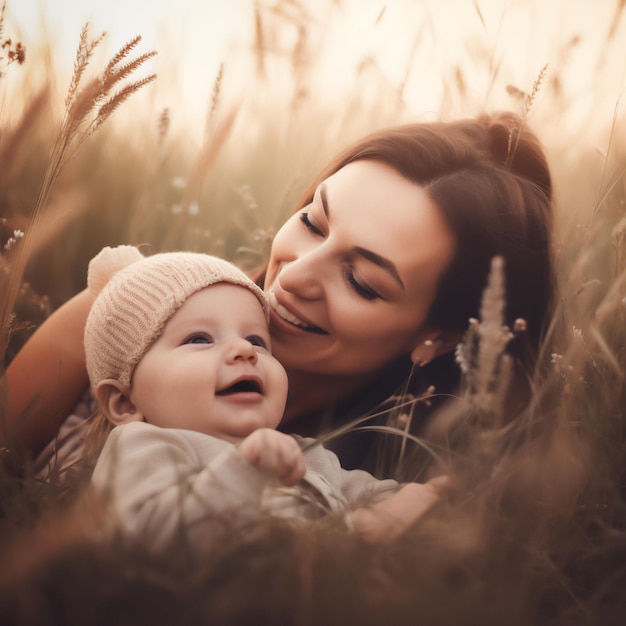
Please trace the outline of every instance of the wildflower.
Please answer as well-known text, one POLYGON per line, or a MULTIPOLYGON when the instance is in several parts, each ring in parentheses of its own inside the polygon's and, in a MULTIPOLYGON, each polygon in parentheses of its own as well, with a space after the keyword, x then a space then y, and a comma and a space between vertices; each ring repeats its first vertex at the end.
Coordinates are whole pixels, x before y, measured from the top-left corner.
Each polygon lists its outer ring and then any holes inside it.
MULTIPOLYGON (((510 329, 504 322, 505 296, 504 279, 504 263, 502 257, 493 257, 488 282, 483 294, 480 310, 480 319, 470 319, 469 326, 461 343, 457 346, 455 356, 467 383, 468 399, 475 408, 487 414, 496 414, 501 407, 510 378, 512 363, 510 358, 505 352, 505 348, 514 336, 510 329)), ((517 327, 521 329, 525 326, 525 321, 520 318, 517 322, 517 327)))
POLYGON ((16 244, 18 240, 24 238, 24 232, 19 229, 13 230, 13 235, 7 240, 4 246, 4 250, 8 251, 16 244))
POLYGON ((405 413, 401 413, 397 418, 397 426, 404 429, 408 426, 410 417, 409 414, 405 413))
POLYGON ((25 48, 21 42, 17 42, 14 53, 14 56, 20 65, 24 63, 25 59, 25 48))
POLYGON ((253 237, 255 241, 266 242, 272 242, 276 232, 272 229, 257 228, 254 232, 253 237))
POLYGON ((256 200, 253 195, 250 187, 248 184, 244 184, 238 189, 239 193, 243 200, 247 209, 254 212, 258 207, 256 200))

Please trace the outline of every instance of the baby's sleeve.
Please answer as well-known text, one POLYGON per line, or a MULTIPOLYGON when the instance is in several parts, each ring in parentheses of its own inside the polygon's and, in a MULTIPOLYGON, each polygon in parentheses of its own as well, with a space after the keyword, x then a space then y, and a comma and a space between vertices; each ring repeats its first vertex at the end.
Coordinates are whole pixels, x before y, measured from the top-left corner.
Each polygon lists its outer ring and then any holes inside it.
POLYGON ((144 423, 135 422, 115 428, 111 433, 97 462, 92 478, 92 486, 103 495, 109 511, 108 530, 157 549, 164 547, 181 532, 195 545, 208 544, 219 523, 223 523, 226 512, 237 510, 237 516, 228 516, 229 525, 259 511, 263 491, 268 484, 267 477, 241 457, 233 444, 208 436, 171 429, 158 428, 144 423), (201 454, 193 440, 201 441, 201 454))
POLYGON ((398 491, 401 485, 393 479, 377 479, 369 473, 363 470, 346 470, 341 467, 338 457, 332 452, 318 444, 311 447, 314 439, 305 439, 300 441, 306 451, 305 456, 308 469, 322 477, 336 493, 340 497, 344 500, 350 510, 354 510, 360 507, 373 504, 398 491))

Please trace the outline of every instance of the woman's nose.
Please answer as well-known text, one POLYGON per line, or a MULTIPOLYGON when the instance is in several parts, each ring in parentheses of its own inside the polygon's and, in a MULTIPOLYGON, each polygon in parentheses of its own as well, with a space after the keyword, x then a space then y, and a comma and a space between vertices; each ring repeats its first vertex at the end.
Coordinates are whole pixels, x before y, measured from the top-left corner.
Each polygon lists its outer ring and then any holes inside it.
POLYGON ((315 254, 310 253, 282 265, 278 274, 277 281, 284 290, 293 294, 303 299, 310 300, 321 299, 323 292, 323 287, 322 268, 315 254))
POLYGON ((251 362, 252 364, 256 364, 258 360, 258 353, 252 343, 243 337, 237 337, 232 339, 227 347, 225 357, 227 363, 232 364, 239 362, 251 362))

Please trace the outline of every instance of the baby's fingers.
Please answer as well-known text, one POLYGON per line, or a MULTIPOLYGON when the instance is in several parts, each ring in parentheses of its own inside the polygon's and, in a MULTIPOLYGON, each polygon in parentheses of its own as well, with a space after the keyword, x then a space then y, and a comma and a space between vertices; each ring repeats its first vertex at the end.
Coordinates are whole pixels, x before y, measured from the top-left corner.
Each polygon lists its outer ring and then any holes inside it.
POLYGON ((290 470, 281 480, 282 484, 286 486, 291 486, 296 484, 302 480, 306 472, 306 468, 303 455, 300 449, 298 447, 298 453, 294 463, 292 465, 290 470))
POLYGON ((282 485, 289 486, 297 484, 303 477, 306 471, 303 453, 296 440, 291 437, 286 437, 281 443, 277 452, 278 461, 275 467, 275 474, 277 479, 282 485))
POLYGON ((239 446, 239 451, 249 463, 271 474, 281 485, 292 486, 301 480, 306 471, 302 450, 294 438, 283 433, 267 429, 261 429, 249 435, 239 446))

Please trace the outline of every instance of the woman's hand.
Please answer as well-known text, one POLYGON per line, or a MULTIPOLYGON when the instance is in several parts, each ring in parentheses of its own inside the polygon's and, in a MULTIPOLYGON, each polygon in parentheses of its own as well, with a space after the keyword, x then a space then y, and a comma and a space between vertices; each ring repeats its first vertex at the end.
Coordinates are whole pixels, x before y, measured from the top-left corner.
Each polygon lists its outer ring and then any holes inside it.
POLYGON ((357 509, 353 514, 352 518, 355 531, 366 540, 372 542, 389 542, 400 536, 413 524, 429 511, 438 501, 442 493, 450 489, 452 481, 446 476, 439 476, 425 483, 408 483, 397 492, 384 500, 369 507, 357 509))
POLYGON ((303 453, 298 443, 293 437, 271 429, 263 428, 254 432, 242 441, 238 448, 239 453, 252 465, 270 473, 284 486, 292 486, 299 482, 303 477, 306 471, 303 453))

